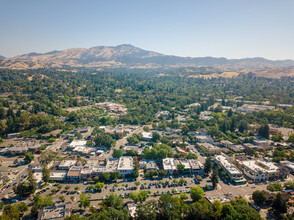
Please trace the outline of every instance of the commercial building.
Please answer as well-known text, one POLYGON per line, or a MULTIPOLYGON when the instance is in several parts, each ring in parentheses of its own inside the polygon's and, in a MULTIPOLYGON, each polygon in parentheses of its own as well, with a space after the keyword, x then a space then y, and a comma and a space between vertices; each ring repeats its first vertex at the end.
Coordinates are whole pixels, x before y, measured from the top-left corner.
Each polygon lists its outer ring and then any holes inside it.
POLYGON ((77 147, 86 147, 86 144, 87 142, 83 140, 73 140, 68 146, 68 148, 72 150, 77 147))
POLYGON ((142 140, 145 141, 150 141, 152 138, 152 133, 150 132, 144 132, 140 133, 142 134, 142 140))
POLYGON ((199 134, 200 135, 195 135, 196 142, 199 143, 212 143, 214 142, 212 138, 211 137, 207 135, 199 134))
POLYGON ((58 165, 58 169, 63 170, 69 170, 72 166, 76 165, 76 162, 78 161, 74 160, 64 160, 58 165))
POLYGON ((237 111, 244 113, 248 113, 252 112, 259 111, 274 110, 275 108, 275 106, 259 105, 255 105, 246 104, 242 105, 243 106, 237 108, 237 111))
POLYGON ((200 143, 202 144, 198 144, 203 147, 207 153, 212 154, 218 154, 222 152, 222 149, 212 144, 208 143, 200 143))
POLYGON ((64 182, 66 179, 67 171, 51 171, 50 174, 50 181, 59 182, 64 182))
POLYGON ((81 174, 81 172, 83 168, 82 166, 72 166, 69 170, 67 174, 67 179, 68 181, 79 182, 81 174))
POLYGON ((158 171, 159 169, 155 160, 141 160, 139 163, 139 165, 140 169, 144 169, 146 167, 147 170, 156 170, 158 171))
POLYGON ((255 182, 259 182, 269 180, 275 179, 280 177, 280 173, 279 169, 275 164, 271 162, 267 162, 259 160, 250 160, 246 161, 240 161, 241 166, 242 164, 243 170, 243 171, 246 177, 255 182))
POLYGON ((229 162, 227 158, 221 155, 219 155, 214 157, 214 162, 224 170, 229 177, 230 179, 234 185, 238 185, 246 183, 246 179, 243 176, 242 172, 233 164, 229 162))
POLYGON ((132 173, 134 169, 133 158, 128 156, 122 156, 124 157, 120 157, 119 160, 117 170, 122 176, 128 175, 132 173))
POLYGON ((165 158, 162 161, 164 171, 169 174, 171 175, 173 174, 177 174, 178 172, 178 165, 180 164, 184 165, 184 172, 188 174, 191 173, 198 174, 202 174, 204 166, 203 167, 202 163, 194 159, 188 159, 190 160, 184 159, 165 158))
POLYGON ((190 159, 187 161, 189 161, 191 168, 191 172, 194 174, 200 175, 203 174, 204 165, 199 161, 198 161, 195 159, 190 159))
POLYGON ((174 158, 164 158, 162 161, 164 171, 168 174, 173 174, 177 172, 177 168, 174 161, 174 158))
POLYGON ((62 205, 61 205, 45 207, 39 211, 37 220, 63 220, 65 217, 70 216, 71 212, 71 208, 69 204, 64 204, 62 205))
POLYGON ((82 180, 89 180, 87 179, 92 178, 93 172, 93 168, 84 168, 83 170, 82 168, 80 175, 82 180))

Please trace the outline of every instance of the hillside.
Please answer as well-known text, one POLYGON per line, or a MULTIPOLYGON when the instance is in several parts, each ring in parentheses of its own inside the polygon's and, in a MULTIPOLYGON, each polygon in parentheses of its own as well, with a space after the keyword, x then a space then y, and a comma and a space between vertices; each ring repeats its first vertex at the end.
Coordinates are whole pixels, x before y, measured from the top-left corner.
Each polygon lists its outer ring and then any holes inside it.
POLYGON ((2 60, 6 59, 6 57, 0 55, 0 60, 2 60))
POLYGON ((113 47, 111 46, 103 46, 93 47, 88 49, 84 48, 77 48, 60 51, 54 51, 46 53, 31 53, 18 56, 0 61, 0 67, 5 68, 15 68, 20 69, 33 68, 79 68, 83 67, 90 68, 118 68, 122 67, 127 68, 159 68, 192 67, 211 67, 229 70, 230 68, 240 70, 248 69, 279 68, 294 66, 294 60, 286 60, 274 61, 261 58, 231 59, 207 57, 198 57, 194 58, 188 57, 183 57, 167 55, 141 49, 128 44, 124 44, 113 47))

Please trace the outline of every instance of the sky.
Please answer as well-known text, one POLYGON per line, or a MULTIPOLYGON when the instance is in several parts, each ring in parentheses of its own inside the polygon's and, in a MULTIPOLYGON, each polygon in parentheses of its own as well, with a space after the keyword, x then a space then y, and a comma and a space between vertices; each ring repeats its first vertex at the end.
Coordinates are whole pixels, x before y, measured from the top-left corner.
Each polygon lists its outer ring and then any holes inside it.
POLYGON ((165 54, 189 57, 203 57, 207 56, 233 58, 262 57, 275 60, 286 59, 294 59, 294 0, 0 0, 0 55, 8 57, 33 52, 41 53, 72 48, 88 48, 96 46, 114 46, 122 44, 131 44, 140 48, 165 54))

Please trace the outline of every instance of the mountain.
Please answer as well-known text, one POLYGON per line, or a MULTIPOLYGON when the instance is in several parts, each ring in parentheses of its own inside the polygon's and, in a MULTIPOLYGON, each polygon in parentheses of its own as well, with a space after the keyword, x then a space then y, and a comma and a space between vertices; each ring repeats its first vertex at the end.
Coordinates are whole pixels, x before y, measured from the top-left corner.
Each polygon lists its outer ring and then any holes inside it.
POLYGON ((0 60, 2 60, 6 59, 6 57, 0 55, 0 60))
POLYGON ((0 61, 0 67, 5 68, 76 68, 82 67, 93 68, 118 68, 122 67, 127 68, 162 68, 185 67, 207 67, 226 68, 241 69, 252 68, 256 69, 261 68, 282 68, 292 66, 294 66, 294 60, 282 60, 274 61, 261 58, 231 59, 207 57, 195 57, 197 58, 172 56, 145 50, 128 44, 124 44, 113 47, 111 46, 103 46, 93 47, 88 49, 84 48, 76 48, 59 51, 53 51, 46 53, 31 53, 13 57, 0 61))

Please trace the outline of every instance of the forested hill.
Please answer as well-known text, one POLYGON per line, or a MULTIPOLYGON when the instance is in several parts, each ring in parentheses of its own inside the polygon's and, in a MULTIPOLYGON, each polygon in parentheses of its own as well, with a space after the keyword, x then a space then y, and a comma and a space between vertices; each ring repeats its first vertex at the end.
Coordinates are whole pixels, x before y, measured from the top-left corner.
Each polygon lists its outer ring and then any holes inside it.
POLYGON ((0 55, 0 60, 2 60, 6 59, 6 57, 0 55))
POLYGON ((284 60, 274 61, 261 58, 231 59, 207 57, 195 57, 197 58, 173 56, 145 50, 128 44, 124 44, 113 47, 111 46, 100 46, 87 49, 83 48, 77 48, 60 51, 54 51, 46 53, 31 53, 18 56, 0 61, 0 67, 25 69, 30 68, 34 69, 39 68, 77 68, 81 67, 94 68, 117 68, 121 67, 130 68, 161 68, 184 67, 210 67, 221 68, 227 70, 228 68, 239 69, 244 69, 248 68, 252 69, 271 68, 282 68, 294 66, 294 60, 284 60))

